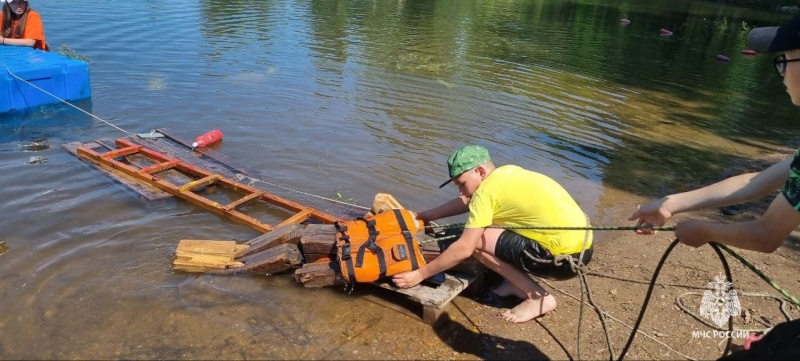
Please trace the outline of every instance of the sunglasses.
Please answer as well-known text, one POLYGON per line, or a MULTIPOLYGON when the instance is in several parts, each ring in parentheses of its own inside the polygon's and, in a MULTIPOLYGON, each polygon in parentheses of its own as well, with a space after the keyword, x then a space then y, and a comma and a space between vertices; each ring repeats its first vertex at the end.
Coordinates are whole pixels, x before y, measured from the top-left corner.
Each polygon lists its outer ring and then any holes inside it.
POLYGON ((773 65, 775 66, 776 70, 779 74, 779 75, 783 76, 786 69, 786 64, 790 62, 793 62, 800 61, 800 58, 796 59, 787 60, 784 53, 783 55, 776 56, 773 60, 773 65))

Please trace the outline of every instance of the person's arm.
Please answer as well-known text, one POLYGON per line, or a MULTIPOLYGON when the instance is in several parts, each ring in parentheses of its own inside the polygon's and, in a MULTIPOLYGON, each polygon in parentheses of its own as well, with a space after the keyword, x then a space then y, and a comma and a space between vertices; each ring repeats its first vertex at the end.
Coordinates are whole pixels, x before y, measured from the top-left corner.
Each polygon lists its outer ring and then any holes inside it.
MULTIPOLYGON (((751 173, 735 176, 699 189, 674 195, 670 195, 642 206, 628 219, 637 221, 637 227, 656 226, 662 226, 674 214, 701 209, 736 204, 760 198, 780 188, 788 178, 792 156, 758 173, 751 173)), ((651 234, 653 231, 641 230, 636 233, 651 234)))
POLYGON ((47 51, 47 47, 45 40, 43 26, 41 16, 36 11, 29 10, 26 21, 25 29, 22 38, 17 39, 15 38, 2 37, 0 40, 0 44, 12 46, 31 47, 37 47, 38 43, 40 48, 47 51))
POLYGON ((463 196, 459 196, 439 206, 429 210, 418 213, 417 218, 427 223, 436 220, 469 212, 469 199, 463 196))
POLYGON ((466 228, 461 237, 453 243, 438 257, 424 266, 416 270, 402 273, 393 276, 393 281, 398 288, 409 288, 415 286, 424 280, 449 269, 455 266, 465 259, 471 256, 476 248, 484 232, 484 228, 466 228))
POLYGON ((676 227, 675 235, 683 243, 694 247, 698 247, 709 242, 717 242, 744 249, 767 253, 773 252, 781 246, 786 238, 800 223, 800 212, 793 208, 781 193, 772 202, 764 215, 752 221, 730 224, 711 223, 697 220, 691 220, 679 223, 676 227))
POLYGON ((23 46, 32 47, 36 44, 36 40, 34 39, 14 39, 6 37, 2 37, 4 38, 0 39, 0 44, 6 45, 9 46, 23 46))

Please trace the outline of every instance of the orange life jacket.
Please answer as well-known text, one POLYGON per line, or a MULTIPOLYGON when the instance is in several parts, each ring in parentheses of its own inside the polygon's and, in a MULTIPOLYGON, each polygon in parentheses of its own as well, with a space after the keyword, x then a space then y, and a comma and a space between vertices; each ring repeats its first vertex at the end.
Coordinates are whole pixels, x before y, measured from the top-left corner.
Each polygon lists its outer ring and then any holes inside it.
POLYGON ((417 269, 425 264, 416 236, 417 232, 423 228, 422 222, 416 219, 416 213, 403 209, 392 209, 367 218, 361 217, 342 223, 336 222, 335 226, 337 230, 337 254, 343 278, 350 283, 365 282, 373 282, 383 277, 417 269))

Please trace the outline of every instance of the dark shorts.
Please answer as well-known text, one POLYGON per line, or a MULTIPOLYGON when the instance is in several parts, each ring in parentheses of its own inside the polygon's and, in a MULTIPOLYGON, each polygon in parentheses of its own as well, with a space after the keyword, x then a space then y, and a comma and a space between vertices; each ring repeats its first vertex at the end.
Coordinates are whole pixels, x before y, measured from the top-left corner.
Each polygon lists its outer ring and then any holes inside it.
MULTIPOLYGON (((530 274, 547 279, 554 280, 567 280, 578 275, 572 271, 570 264, 563 260, 560 265, 556 266, 551 262, 544 263, 535 261, 526 255, 525 250, 534 257, 544 260, 552 261, 554 257, 552 254, 538 243, 519 234, 509 230, 505 230, 499 237, 496 244, 495 253, 496 257, 503 261, 512 265, 530 274)), ((585 250, 582 259, 584 265, 588 264, 591 259, 593 251, 593 246, 585 250)), ((580 258, 580 253, 570 255, 576 260, 580 258)))

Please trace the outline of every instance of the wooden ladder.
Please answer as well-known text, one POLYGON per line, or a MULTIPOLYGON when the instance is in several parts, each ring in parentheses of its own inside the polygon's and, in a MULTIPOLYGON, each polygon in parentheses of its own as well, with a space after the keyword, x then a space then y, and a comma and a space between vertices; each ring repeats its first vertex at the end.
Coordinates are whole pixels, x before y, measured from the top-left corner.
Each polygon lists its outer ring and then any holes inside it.
POLYGON ((150 185, 218 214, 250 226, 259 231, 266 232, 283 225, 300 223, 310 218, 326 224, 339 220, 331 215, 280 197, 270 193, 224 177, 222 175, 205 170, 176 158, 171 157, 135 143, 125 138, 115 139, 116 148, 101 153, 88 146, 78 146, 77 156, 109 171, 119 171, 142 183, 150 185), (273 227, 236 209, 257 199, 296 213, 273 227), (196 193, 195 190, 210 185, 218 185, 243 196, 227 204, 223 205, 196 193), (178 186, 157 174, 173 169, 194 180, 178 186), (126 161, 127 157, 136 155, 143 156, 148 160, 137 165, 126 161))

